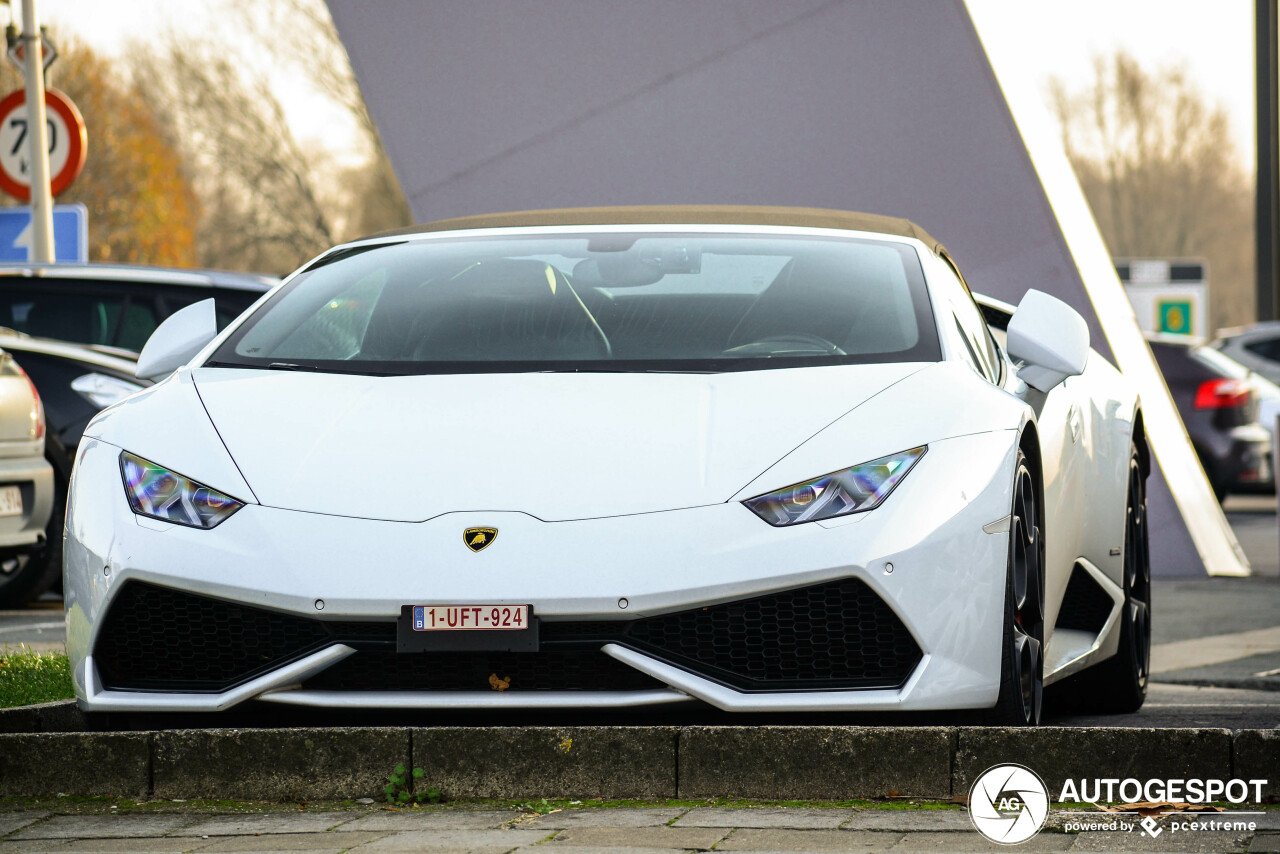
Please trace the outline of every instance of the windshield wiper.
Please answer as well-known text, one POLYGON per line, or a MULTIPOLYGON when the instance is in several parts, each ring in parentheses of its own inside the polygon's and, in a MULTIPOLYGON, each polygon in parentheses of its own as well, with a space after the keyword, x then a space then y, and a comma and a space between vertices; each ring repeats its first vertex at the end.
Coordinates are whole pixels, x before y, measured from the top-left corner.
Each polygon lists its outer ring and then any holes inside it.
POLYGON ((310 372, 339 373, 351 374, 356 373, 367 373, 363 371, 354 371, 335 368, 323 368, 313 365, 285 362, 272 362, 265 364, 253 364, 234 362, 218 361, 214 360, 204 363, 203 367, 212 367, 235 368, 255 370, 268 370, 310 372))

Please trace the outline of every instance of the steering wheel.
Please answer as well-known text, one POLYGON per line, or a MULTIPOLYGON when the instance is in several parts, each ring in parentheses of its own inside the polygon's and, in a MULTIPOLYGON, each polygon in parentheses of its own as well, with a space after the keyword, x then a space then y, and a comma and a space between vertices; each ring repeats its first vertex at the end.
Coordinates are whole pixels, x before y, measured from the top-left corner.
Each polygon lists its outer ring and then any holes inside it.
POLYGON ((725 354, 740 354, 767 353, 779 356, 788 351, 801 351, 823 355, 847 355, 845 351, 829 340, 815 334, 803 333, 788 333, 771 336, 726 350, 725 354))

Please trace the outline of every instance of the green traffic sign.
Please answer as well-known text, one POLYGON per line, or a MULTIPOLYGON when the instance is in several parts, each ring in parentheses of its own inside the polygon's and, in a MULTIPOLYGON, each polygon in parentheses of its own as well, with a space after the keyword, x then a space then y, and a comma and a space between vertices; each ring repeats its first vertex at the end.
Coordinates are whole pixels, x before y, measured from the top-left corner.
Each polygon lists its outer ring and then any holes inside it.
POLYGON ((1162 300, 1157 303, 1158 319, 1158 331, 1162 333, 1189 335, 1193 333, 1193 310, 1192 301, 1188 299, 1162 300))

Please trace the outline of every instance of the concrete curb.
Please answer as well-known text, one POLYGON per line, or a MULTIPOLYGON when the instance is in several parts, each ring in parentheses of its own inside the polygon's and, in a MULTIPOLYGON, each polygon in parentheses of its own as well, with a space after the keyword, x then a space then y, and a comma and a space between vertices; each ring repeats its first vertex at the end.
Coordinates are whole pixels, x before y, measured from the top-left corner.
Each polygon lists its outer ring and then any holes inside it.
MULTIPOLYGON (((170 798, 224 798, 285 801, 377 798, 396 764, 424 768, 423 782, 440 789, 447 799, 483 798, 602 797, 607 799, 742 798, 757 800, 833 800, 909 797, 943 799, 964 797, 977 776, 994 764, 1016 761, 1038 772, 1055 798, 1064 780, 1100 777, 1148 779, 1270 779, 1263 797, 1280 796, 1280 730, 1069 728, 1012 729, 963 727, 765 726, 407 727, 400 726, 275 729, 195 729, 146 732, 8 732, 0 735, 0 796, 94 795, 170 798)), ((68 727, 75 716, 52 704, 0 713, 0 730, 35 722, 34 730, 68 727)))

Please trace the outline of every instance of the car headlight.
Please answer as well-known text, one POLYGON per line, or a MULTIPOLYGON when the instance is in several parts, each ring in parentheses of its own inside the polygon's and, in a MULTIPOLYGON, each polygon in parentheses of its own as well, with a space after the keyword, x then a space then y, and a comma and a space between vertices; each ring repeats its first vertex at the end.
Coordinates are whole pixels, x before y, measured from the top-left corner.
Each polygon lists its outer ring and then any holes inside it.
POLYGON ((128 452, 122 452, 120 458, 121 470, 126 494, 133 511, 137 514, 185 526, 212 529, 245 505, 238 500, 128 452))
POLYGON ((746 506, 771 525, 783 526, 820 520, 874 509, 885 499, 927 451, 925 445, 854 466, 743 501, 746 506))
POLYGON ((89 373, 76 378, 71 382, 70 387, 98 409, 103 409, 144 388, 142 385, 99 373, 89 373))

